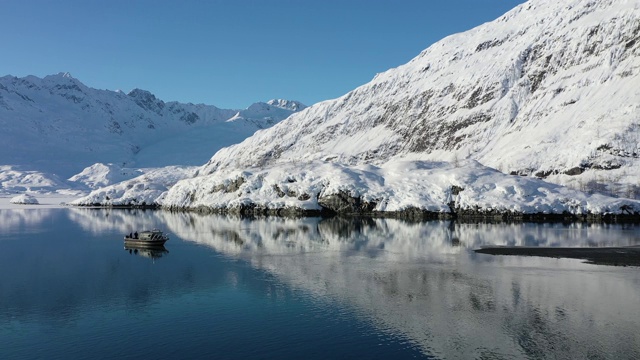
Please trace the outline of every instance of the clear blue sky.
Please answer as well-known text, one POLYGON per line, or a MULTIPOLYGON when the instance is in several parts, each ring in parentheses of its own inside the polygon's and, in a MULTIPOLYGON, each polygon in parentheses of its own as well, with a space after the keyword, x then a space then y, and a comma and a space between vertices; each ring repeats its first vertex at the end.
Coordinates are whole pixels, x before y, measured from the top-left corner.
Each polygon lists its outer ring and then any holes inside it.
POLYGON ((309 104, 340 96, 372 79, 375 74, 405 63, 433 43, 448 35, 466 30, 498 17, 524 0, 205 0, 198 1, 116 0, 1 0, 0 5, 0 28, 1 34, 0 75, 24 76, 29 75, 43 76, 67 71, 87 85, 93 88, 128 91, 136 87, 150 91, 163 100, 211 104, 224 108, 244 108, 255 102, 278 98, 294 99, 309 104))

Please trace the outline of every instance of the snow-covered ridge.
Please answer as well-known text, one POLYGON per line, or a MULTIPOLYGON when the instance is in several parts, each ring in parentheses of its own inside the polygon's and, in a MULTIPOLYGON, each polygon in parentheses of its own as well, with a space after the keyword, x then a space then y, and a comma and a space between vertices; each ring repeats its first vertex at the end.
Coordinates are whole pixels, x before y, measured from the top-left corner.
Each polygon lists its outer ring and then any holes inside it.
POLYGON ((34 196, 26 194, 22 194, 11 198, 10 202, 13 204, 23 204, 36 205, 40 203, 38 201, 34 196))
MULTIPOLYGON (((100 187, 94 190, 86 196, 82 197, 71 202, 70 205, 85 206, 131 206, 135 207, 152 206, 157 206, 158 202, 171 186, 180 180, 192 177, 198 167, 176 166, 167 166, 167 167, 148 169, 141 175, 118 182, 108 182, 107 186, 100 187)), ((102 177, 97 176, 93 176, 89 179, 99 179, 102 177)))
POLYGON ((383 164, 394 159, 440 160, 473 159, 504 172, 537 177, 579 188, 590 182, 617 184, 618 193, 638 184, 640 162, 640 2, 633 0, 530 0, 497 19, 466 32, 450 36, 434 44, 406 64, 377 75, 372 81, 337 99, 319 103, 304 110, 270 129, 258 132, 241 144, 223 149, 214 155, 200 174, 210 174, 221 169, 242 169, 246 167, 321 160, 350 165, 363 164, 383 164))
POLYGON ((58 189, 73 187, 64 180, 55 175, 27 169, 23 167, 19 166, 0 165, 0 195, 4 195, 13 194, 21 192, 52 192, 58 189))
POLYGON ((288 100, 284 99, 272 99, 267 102, 267 104, 278 108, 294 111, 300 111, 307 107, 307 106, 297 101, 288 100))
POLYGON ((294 112, 300 111, 306 108, 306 106, 296 101, 292 101, 280 99, 275 99, 267 102, 262 102, 254 103, 246 109, 239 111, 227 121, 231 122, 236 121, 247 121, 254 124, 261 129, 270 127, 282 119, 286 118, 294 112))
POLYGON ((72 176, 91 164, 100 163, 114 163, 124 167, 158 167, 170 165, 201 165, 220 148, 239 142, 257 130, 271 126, 305 106, 299 103, 285 100, 273 100, 268 103, 257 103, 246 109, 221 109, 211 105, 171 102, 165 102, 144 89, 135 89, 126 94, 120 91, 101 90, 89 88, 66 72, 41 78, 30 76, 20 78, 9 76, 0 77, 0 139, 4 149, 0 154, 0 165, 29 166, 30 170, 52 173, 64 178, 72 176), (243 116, 239 121, 226 122, 239 113, 243 116))
POLYGON ((96 163, 86 168, 81 172, 69 178, 69 181, 86 185, 89 189, 95 189, 103 187, 139 176, 145 172, 141 169, 133 169, 123 168, 115 164, 108 164, 96 163))

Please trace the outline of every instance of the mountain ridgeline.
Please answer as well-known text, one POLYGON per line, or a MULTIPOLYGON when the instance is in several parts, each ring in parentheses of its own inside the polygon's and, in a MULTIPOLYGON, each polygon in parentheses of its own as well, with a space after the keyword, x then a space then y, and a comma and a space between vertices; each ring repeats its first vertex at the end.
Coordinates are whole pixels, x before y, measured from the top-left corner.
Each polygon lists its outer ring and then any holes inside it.
POLYGON ((534 177, 584 190, 589 186, 607 185, 601 190, 633 197, 629 190, 639 190, 640 146, 640 3, 635 0, 530 0, 495 20, 468 31, 450 36, 432 45, 408 63, 375 76, 372 81, 337 99, 319 103, 238 145, 223 149, 212 157, 199 174, 211 174, 218 169, 321 160, 347 165, 368 164, 381 165, 393 159, 448 160, 472 159, 506 173, 534 177))
POLYGON ((283 100, 272 100, 266 103, 257 103, 244 110, 222 109, 210 105, 172 102, 164 102, 145 90, 135 89, 126 94, 120 91, 100 90, 88 87, 65 72, 41 78, 30 76, 19 78, 11 76, 0 77, 0 125, 3 130, 0 135, 4 148, 0 155, 0 164, 26 166, 32 170, 56 173, 66 178, 95 163, 114 163, 129 167, 154 167, 170 165, 202 165, 217 149, 243 140, 257 130, 269 127, 306 106, 298 102, 283 100))

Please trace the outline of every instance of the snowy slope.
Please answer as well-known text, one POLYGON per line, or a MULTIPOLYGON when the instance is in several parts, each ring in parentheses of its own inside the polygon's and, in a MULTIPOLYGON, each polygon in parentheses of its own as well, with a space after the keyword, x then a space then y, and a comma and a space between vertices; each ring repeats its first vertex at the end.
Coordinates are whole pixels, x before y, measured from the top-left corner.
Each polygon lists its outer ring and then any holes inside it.
POLYGON ((107 186, 111 184, 120 182, 139 176, 145 172, 141 169, 133 169, 123 168, 115 164, 108 164, 96 163, 86 168, 81 172, 68 179, 69 181, 85 185, 89 188, 94 189, 107 186))
POLYGON ((241 144, 223 149, 214 155, 200 174, 210 174, 217 170, 301 161, 324 160, 346 165, 367 164, 381 165, 393 159, 442 160, 473 159, 504 172, 543 178, 547 180, 580 188, 589 182, 618 183, 617 191, 639 183, 640 164, 640 2, 636 0, 530 0, 497 19, 466 32, 450 36, 432 45, 408 63, 375 76, 372 81, 339 98, 314 105, 269 129, 258 132, 241 144))
MULTIPOLYGON (((70 202, 71 205, 95 206, 154 206, 158 205, 157 199, 163 196, 167 191, 171 187, 180 180, 192 177, 198 167, 178 166, 168 166, 160 168, 155 168, 143 169, 144 174, 118 182, 110 182, 109 185, 95 189, 88 195, 70 202)), ((92 179, 99 178, 93 175, 92 179)))
POLYGON ((89 88, 65 72, 40 79, 34 76, 19 78, 8 76, 0 77, 0 141, 3 145, 0 157, 0 165, 16 165, 66 178, 95 163, 113 163, 123 167, 157 167, 171 165, 202 165, 217 149, 239 142, 257 130, 270 126, 305 107, 301 104, 284 100, 274 100, 268 103, 257 103, 244 110, 220 109, 211 105, 164 102, 147 91, 135 89, 128 93, 89 88))
POLYGON ((353 213, 372 214, 384 212, 402 212, 404 217, 412 213, 430 213, 435 215, 448 213, 467 214, 557 214, 566 213, 578 215, 592 214, 640 214, 640 201, 613 198, 597 194, 590 195, 537 179, 507 175, 471 160, 462 160, 457 165, 445 162, 399 161, 391 162, 379 167, 368 165, 349 166, 325 161, 278 164, 256 168, 236 169, 221 169, 210 175, 195 177, 179 181, 172 188, 155 186, 153 176, 149 173, 146 180, 136 179, 92 192, 87 196, 74 201, 72 205, 141 205, 160 205, 166 208, 184 208, 259 214, 301 214, 328 209, 340 213, 353 213))
POLYGON ((74 187, 66 181, 53 174, 30 170, 21 166, 0 165, 0 195, 14 194, 24 192, 53 192, 59 189, 66 189, 74 187))

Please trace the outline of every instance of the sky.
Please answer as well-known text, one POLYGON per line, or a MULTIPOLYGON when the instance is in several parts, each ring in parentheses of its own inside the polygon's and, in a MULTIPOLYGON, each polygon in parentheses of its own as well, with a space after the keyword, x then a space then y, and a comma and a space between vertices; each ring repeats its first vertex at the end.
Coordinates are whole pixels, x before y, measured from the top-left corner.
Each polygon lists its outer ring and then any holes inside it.
POLYGON ((149 91, 162 100, 209 104, 222 108, 243 109, 255 102, 278 98, 297 100, 309 105, 338 97, 371 80, 376 74, 404 64, 435 42, 449 35, 467 30, 498 17, 525 0, 194 0, 172 1, 142 0, 0 0, 0 28, 1 36, 0 75, 26 76, 33 75, 40 77, 66 71, 89 87, 101 89, 129 91, 137 87, 149 91))

